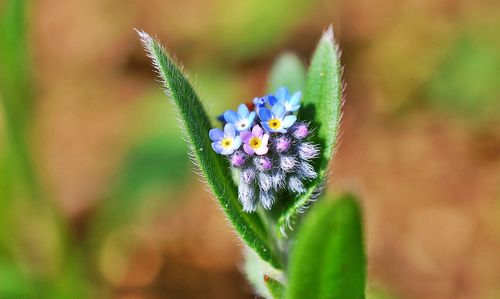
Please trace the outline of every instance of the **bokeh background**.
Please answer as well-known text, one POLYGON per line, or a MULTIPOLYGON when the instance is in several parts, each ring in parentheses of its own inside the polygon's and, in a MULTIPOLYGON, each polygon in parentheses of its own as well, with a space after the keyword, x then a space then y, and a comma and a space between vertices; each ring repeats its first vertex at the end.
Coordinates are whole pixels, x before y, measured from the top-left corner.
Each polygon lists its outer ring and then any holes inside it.
POLYGON ((255 298, 240 271, 242 246, 223 218, 223 214, 192 170, 176 119, 132 28, 141 28, 158 37, 185 66, 211 117, 265 92, 268 73, 274 60, 285 51, 295 51, 306 65, 322 32, 331 22, 343 52, 346 88, 341 142, 334 160, 329 187, 333 190, 354 190, 361 194, 364 209, 369 273, 368 299, 492 299, 500 297, 500 2, 491 0, 360 1, 292 0, 264 1, 140 0, 35 1, 1 0, 0 5, 0 239, 0 298, 255 298))

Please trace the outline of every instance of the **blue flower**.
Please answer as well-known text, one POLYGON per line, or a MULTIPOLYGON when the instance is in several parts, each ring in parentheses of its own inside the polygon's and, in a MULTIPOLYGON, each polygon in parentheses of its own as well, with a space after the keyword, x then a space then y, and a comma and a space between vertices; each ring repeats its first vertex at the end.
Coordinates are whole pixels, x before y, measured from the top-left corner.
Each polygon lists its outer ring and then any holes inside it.
POLYGON ((264 128, 269 132, 273 132, 286 133, 287 129, 293 125, 297 119, 296 115, 286 115, 286 110, 284 105, 278 102, 274 104, 271 110, 262 107, 259 111, 259 117, 261 121, 264 128))
POLYGON ((224 118, 227 123, 231 123, 238 132, 249 130, 254 120, 256 113, 252 111, 251 113, 248 108, 245 104, 241 104, 238 108, 237 112, 233 111, 234 110, 229 110, 224 113, 224 118))
POLYGON ((265 107, 266 104, 268 100, 268 96, 263 96, 265 97, 258 97, 253 99, 253 103, 257 109, 258 108, 265 107))
POLYGON ((230 155, 241 146, 241 137, 236 135, 236 130, 232 124, 229 123, 224 126, 224 131, 218 128, 211 129, 209 132, 209 136, 212 141, 212 147, 214 151, 220 154, 225 155, 230 155))
POLYGON ((300 107, 300 102, 302 95, 303 94, 299 91, 295 92, 294 94, 290 96, 289 90, 285 87, 281 87, 276 90, 276 91, 275 95, 269 97, 269 103, 272 107, 273 106, 277 103, 281 103, 285 108, 286 112, 293 112, 299 109, 300 107))

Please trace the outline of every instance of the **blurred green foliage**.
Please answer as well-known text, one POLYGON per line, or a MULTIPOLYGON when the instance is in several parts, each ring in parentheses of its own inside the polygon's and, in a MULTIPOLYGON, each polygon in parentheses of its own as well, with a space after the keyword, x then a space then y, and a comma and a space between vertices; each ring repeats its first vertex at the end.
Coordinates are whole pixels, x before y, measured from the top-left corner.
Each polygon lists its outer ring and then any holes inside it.
POLYGON ((291 93, 304 90, 306 78, 305 79, 306 73, 305 69, 300 59, 294 54, 290 53, 286 53, 278 57, 271 70, 269 81, 268 92, 274 93, 278 88, 283 86, 288 88, 291 93))
POLYGON ((234 2, 229 0, 224 0, 215 2, 217 14, 215 30, 219 36, 225 37, 218 40, 219 46, 233 56, 237 56, 247 57, 254 54, 272 49, 286 38, 285 33, 304 16, 312 6, 311 1, 301 0, 285 0, 269 1, 263 0, 234 2))
POLYGON ((460 35, 455 42, 436 71, 429 79, 426 84, 425 95, 429 101, 444 110, 474 119, 498 119, 498 111, 500 111, 500 86, 499 81, 500 59, 500 35, 496 32, 491 32, 480 30, 471 30, 460 35))
POLYGON ((37 194, 38 188, 32 166, 32 162, 27 145, 27 122, 31 112, 32 95, 31 90, 31 78, 29 68, 28 48, 26 42, 27 37, 26 24, 27 1, 4 1, 0 14, 0 98, 3 108, 7 138, 10 142, 6 144, 6 151, 0 154, 0 158, 13 161, 11 165, 4 170, 12 177, 18 176, 18 181, 25 185, 24 190, 30 192, 32 197, 37 194))

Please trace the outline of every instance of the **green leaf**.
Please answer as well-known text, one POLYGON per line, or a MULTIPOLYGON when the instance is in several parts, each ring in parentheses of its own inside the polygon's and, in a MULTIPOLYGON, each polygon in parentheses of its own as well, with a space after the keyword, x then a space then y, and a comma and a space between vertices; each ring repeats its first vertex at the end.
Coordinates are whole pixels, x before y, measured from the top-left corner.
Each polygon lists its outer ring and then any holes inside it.
POLYGON ((305 81, 305 70, 303 65, 299 58, 295 54, 291 53, 285 53, 279 57, 272 67, 270 76, 269 81, 269 92, 271 93, 275 92, 278 88, 283 86, 288 88, 291 92, 300 91, 304 91, 305 81))
POLYGON ((278 281, 266 275, 264 277, 265 284, 270 293, 274 299, 283 299, 286 291, 285 287, 278 281))
POLYGON ((299 119, 311 121, 311 127, 316 130, 313 140, 321 147, 321 158, 315 166, 319 176, 307 186, 307 191, 285 208, 278 221, 279 228, 283 231, 309 202, 316 197, 323 187, 328 171, 328 166, 335 149, 341 115, 342 95, 342 72, 338 47, 334 40, 332 26, 323 35, 317 46, 310 65, 307 75, 306 87, 302 104, 299 114, 299 119))
POLYGON ((243 240, 258 253, 261 258, 277 268, 283 267, 275 249, 272 239, 267 232, 262 221, 256 213, 251 214, 243 212, 238 200, 237 189, 228 170, 229 166, 226 160, 212 150, 208 132, 212 127, 201 102, 187 79, 164 50, 161 45, 144 32, 138 32, 140 37, 160 76, 164 83, 168 95, 178 109, 180 122, 185 130, 193 158, 221 206, 227 217, 243 240))
POLYGON ((292 249, 289 267, 288 299, 300 299, 304 298, 313 299, 360 299, 365 298, 365 282, 366 270, 362 230, 361 214, 358 202, 353 195, 344 195, 336 200, 323 200, 313 207, 306 217, 298 233, 295 245, 292 249))
POLYGON ((31 198, 36 198, 39 192, 39 188, 27 142, 27 127, 31 110, 32 96, 29 60, 27 41, 26 19, 27 1, 19 0, 2 1, 0 13, 0 102, 3 106, 3 110, 7 135, 9 139, 9 146, 11 158, 16 165, 13 173, 21 182, 31 198))

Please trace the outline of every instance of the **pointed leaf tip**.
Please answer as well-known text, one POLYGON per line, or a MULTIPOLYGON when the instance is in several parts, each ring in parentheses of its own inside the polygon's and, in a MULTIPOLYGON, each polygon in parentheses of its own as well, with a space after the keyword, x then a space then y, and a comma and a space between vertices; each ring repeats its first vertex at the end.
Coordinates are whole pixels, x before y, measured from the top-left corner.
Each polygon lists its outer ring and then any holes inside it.
POLYGON ((148 47, 153 41, 152 37, 149 34, 142 30, 135 28, 134 29, 134 30, 138 35, 141 41, 145 47, 148 47))
POLYGON ((334 25, 330 24, 327 29, 327 30, 324 31, 322 37, 323 40, 326 40, 332 43, 335 43, 335 39, 334 35, 333 26, 334 25))

